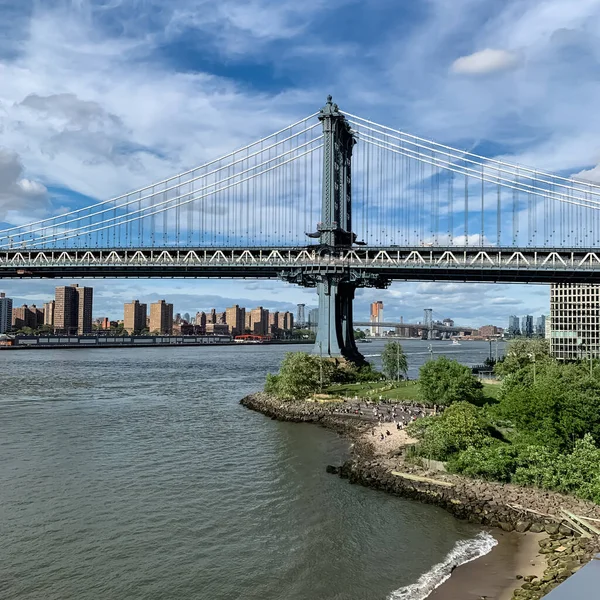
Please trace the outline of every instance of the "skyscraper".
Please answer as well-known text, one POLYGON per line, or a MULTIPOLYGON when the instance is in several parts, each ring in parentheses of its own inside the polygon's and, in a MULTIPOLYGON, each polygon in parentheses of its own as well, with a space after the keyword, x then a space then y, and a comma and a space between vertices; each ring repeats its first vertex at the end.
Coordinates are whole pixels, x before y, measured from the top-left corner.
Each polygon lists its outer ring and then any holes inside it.
POLYGON ((236 304, 232 307, 226 309, 226 322, 229 327, 231 335, 235 336, 243 334, 245 329, 246 313, 245 309, 236 304))
POLYGON ((44 304, 44 324, 52 327, 54 326, 55 306, 55 301, 53 300, 44 304))
POLYGON ((150 324, 149 329, 151 333, 166 334, 170 335, 172 333, 173 325, 173 304, 169 304, 164 300, 160 300, 150 305, 150 324))
POLYGON ((543 336, 545 335, 545 328, 546 316, 542 315, 537 318, 536 323, 535 331, 536 335, 543 336))
MULTIPOLYGON (((371 304, 370 315, 370 323, 374 324, 383 322, 383 301, 377 301, 371 304)), ((371 327, 371 336, 380 336, 381 332, 380 328, 373 325, 371 327)))
POLYGON ((56 333, 72 334, 76 333, 80 335, 92 332, 92 325, 93 287, 84 287, 80 288, 77 283, 70 286, 63 286, 57 287, 55 293, 54 320, 54 328, 56 333))
POLYGON ((317 326, 318 326, 319 316, 319 312, 318 308, 314 308, 309 311, 308 318, 308 325, 311 330, 316 330, 317 326))
POLYGON ((13 302, 11 298, 7 298, 4 292, 0 292, 0 334, 5 333, 10 330, 12 322, 12 308, 13 302))
POLYGON ((267 335, 269 331, 269 311, 264 309, 263 307, 257 307, 246 313, 246 328, 249 329, 252 334, 259 335, 267 335))
POLYGON ((303 304, 297 304, 297 313, 296 320, 297 324, 299 327, 303 327, 306 325, 305 310, 305 304, 301 303, 303 304))
POLYGON ((124 329, 130 334, 139 333, 146 328, 147 310, 147 304, 141 304, 137 299, 124 305, 124 329))
POLYGON ((533 324, 533 315, 527 315, 522 318, 521 325, 521 334, 527 337, 532 337, 534 329, 533 324))
POLYGON ((519 317, 515 315, 511 315, 509 318, 508 333, 513 336, 521 334, 520 333, 520 324, 519 317))

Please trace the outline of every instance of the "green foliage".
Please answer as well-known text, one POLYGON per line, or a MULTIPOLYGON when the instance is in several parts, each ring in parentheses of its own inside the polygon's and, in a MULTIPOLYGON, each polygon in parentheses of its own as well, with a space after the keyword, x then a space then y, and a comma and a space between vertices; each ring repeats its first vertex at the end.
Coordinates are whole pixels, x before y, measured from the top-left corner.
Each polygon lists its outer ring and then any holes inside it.
POLYGON ((517 462, 516 458, 518 453, 514 446, 497 442, 479 447, 471 446, 450 459, 447 466, 449 471, 466 475, 470 477, 509 482, 516 467, 517 462))
POLYGON ((596 442, 600 442, 600 381, 596 378, 590 378, 588 365, 571 363, 564 364, 549 359, 542 364, 537 364, 535 382, 533 375, 533 365, 527 365, 504 380, 497 415, 511 422, 530 438, 534 443, 546 445, 561 450, 571 449, 576 440, 582 438, 586 433, 590 433, 596 442))
POLYGON ((366 338, 366 334, 363 330, 357 329, 355 329, 354 332, 354 338, 357 340, 366 338))
POLYGON ((321 389, 321 376, 323 388, 330 385, 337 366, 330 360, 320 358, 314 355, 298 352, 289 352, 284 356, 279 375, 268 374, 265 386, 265 392, 279 396, 281 399, 302 400, 310 397, 321 389))
POLYGON ((467 449, 472 446, 477 448, 492 443, 494 431, 481 409, 467 402, 457 402, 445 410, 442 415, 422 418, 411 424, 408 429, 408 433, 420 440, 417 450, 423 456, 438 460, 446 460, 456 453, 467 449))
POLYGON ((533 364, 534 359, 537 367, 551 361, 550 354, 550 349, 548 340, 542 338, 540 339, 520 339, 511 341, 508 346, 506 351, 505 358, 496 364, 494 372, 503 377, 514 374, 526 367, 533 364))
POLYGON ((406 356, 399 342, 387 342, 384 348, 382 355, 383 374, 388 379, 399 380, 406 377, 406 374, 408 370, 408 365, 406 356))
POLYGON ((483 385, 471 372, 469 368, 445 357, 439 357, 438 359, 427 362, 420 369, 420 384, 421 396, 424 402, 448 406, 454 402, 465 401, 473 403, 482 403, 484 399, 483 392, 483 385))
POLYGON ((369 363, 366 364, 357 368, 355 367, 351 368, 351 373, 352 381, 348 381, 348 383, 363 383, 376 382, 382 380, 382 374, 378 371, 369 363))

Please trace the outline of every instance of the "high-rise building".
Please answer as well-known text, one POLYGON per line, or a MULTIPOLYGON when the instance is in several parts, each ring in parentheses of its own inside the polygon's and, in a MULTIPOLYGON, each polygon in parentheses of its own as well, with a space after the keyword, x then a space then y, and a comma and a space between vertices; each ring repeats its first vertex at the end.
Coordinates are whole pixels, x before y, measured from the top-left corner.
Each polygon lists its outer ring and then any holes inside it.
POLYGON ((200 328, 201 332, 204 332, 206 328, 207 322, 207 315, 203 312, 197 312, 196 315, 195 321, 195 325, 200 328))
POLYGON ((319 316, 319 312, 318 308, 314 308, 309 311, 308 316, 308 325, 311 330, 316 330, 317 326, 318 326, 319 316))
POLYGON ((371 336, 379 336, 381 333, 381 329, 373 324, 375 324, 383 322, 383 306, 384 306, 382 301, 377 301, 372 303, 370 309, 370 321, 373 325, 371 327, 371 336))
POLYGON ((170 335, 173 330, 173 304, 166 303, 166 300, 160 300, 150 305, 150 325, 149 329, 151 333, 165 334, 170 335))
POLYGON ((6 333, 10 330, 12 322, 12 315, 13 307, 12 309, 13 302, 11 298, 6 297, 5 292, 0 292, 0 334, 6 333))
POLYGON ((124 304, 124 328, 130 335, 134 333, 140 334, 146 327, 147 307, 146 303, 140 303, 139 300, 135 300, 130 303, 124 304))
POLYGON ((55 300, 49 301, 51 302, 44 303, 44 324, 52 327, 54 326, 55 304, 55 300))
POLYGON ((552 284, 550 294, 550 339, 552 355, 559 359, 570 360, 585 358, 589 356, 600 357, 600 285, 586 284, 552 284))
POLYGON ((537 318, 536 323, 535 330, 535 334, 539 336, 544 336, 545 334, 545 328, 546 316, 542 315, 537 318))
POLYGON ((515 336, 520 334, 520 324, 519 317, 515 315, 511 315, 509 318, 508 331, 509 335, 515 336))
POLYGON ((189 323, 191 322, 190 315, 187 311, 183 316, 184 322, 185 320, 188 324, 189 323))
POLYGON ((226 309, 226 323, 229 327, 230 332, 232 336, 242 335, 245 329, 246 311, 245 309, 236 304, 232 307, 226 309))
POLYGON ((521 335, 528 337, 532 337, 534 331, 533 320, 533 315, 527 315, 522 318, 521 323, 521 335))
POLYGON ((12 319, 12 327, 17 330, 25 328, 36 329, 42 325, 44 321, 44 314, 43 310, 37 308, 36 305, 25 305, 13 308, 12 319))
POLYGON ((305 304, 297 304, 297 313, 296 320, 297 324, 299 327, 303 327, 306 325, 305 310, 305 304))
MULTIPOLYGON (((294 324, 294 317, 293 313, 289 312, 285 312, 283 315, 283 323, 281 329, 289 333, 293 332, 294 324)), ((281 320, 281 314, 280 316, 280 322, 281 320)))
POLYGON ((277 336, 280 334, 280 330, 282 329, 281 325, 283 324, 283 319, 281 315, 278 311, 269 313, 269 333, 272 335, 277 336))
POLYGON ((269 311, 264 309, 263 307, 257 307, 246 313, 246 329, 249 329, 252 334, 259 335, 267 335, 269 331, 269 311))
POLYGON ((77 283, 70 286, 61 286, 56 288, 54 312, 54 328, 56 333, 75 334, 83 335, 92 332, 93 287, 79 287, 77 283))
POLYGON ((218 322, 216 309, 212 308, 209 315, 207 315, 207 324, 215 324, 218 322))

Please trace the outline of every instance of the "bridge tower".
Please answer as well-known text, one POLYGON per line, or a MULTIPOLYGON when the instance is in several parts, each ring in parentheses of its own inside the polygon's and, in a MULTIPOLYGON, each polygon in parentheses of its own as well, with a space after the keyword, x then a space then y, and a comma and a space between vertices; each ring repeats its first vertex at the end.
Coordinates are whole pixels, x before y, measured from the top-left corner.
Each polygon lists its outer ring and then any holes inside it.
MULTIPOLYGON (((356 243, 356 234, 352 232, 352 188, 351 165, 352 154, 356 139, 347 120, 330 96, 318 116, 323 128, 323 176, 321 221, 315 233, 307 233, 309 237, 318 238, 320 242, 317 249, 321 256, 339 257, 356 243)), ((323 356, 339 357, 362 365, 366 361, 356 347, 353 328, 353 301, 357 287, 387 287, 388 282, 363 272, 341 266, 332 272, 318 275, 312 280, 316 286, 319 298, 319 314, 316 341, 314 352, 323 356)), ((303 275, 296 278, 296 282, 311 286, 311 276, 303 275)))

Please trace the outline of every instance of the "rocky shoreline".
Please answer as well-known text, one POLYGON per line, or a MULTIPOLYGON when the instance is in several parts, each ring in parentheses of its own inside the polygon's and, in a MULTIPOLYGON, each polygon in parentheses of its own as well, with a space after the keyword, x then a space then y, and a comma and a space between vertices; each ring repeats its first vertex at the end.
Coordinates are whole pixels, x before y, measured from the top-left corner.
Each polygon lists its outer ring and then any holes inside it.
POLYGON ((244 398, 239 402, 244 406, 277 420, 318 424, 346 436, 353 442, 351 458, 340 466, 328 466, 328 472, 347 479, 350 483, 363 485, 402 497, 439 506, 460 519, 509 532, 545 532, 549 537, 540 540, 540 553, 546 555, 547 567, 541 578, 535 578, 527 573, 517 574, 524 584, 512 594, 515 599, 532 600, 540 598, 588 562, 600 549, 600 540, 576 537, 560 515, 561 508, 580 516, 600 519, 600 506, 568 496, 536 489, 471 479, 440 472, 432 473, 426 469, 406 462, 403 448, 384 456, 376 450, 376 439, 369 435, 374 425, 356 416, 333 413, 340 403, 285 402, 259 392, 244 398))

